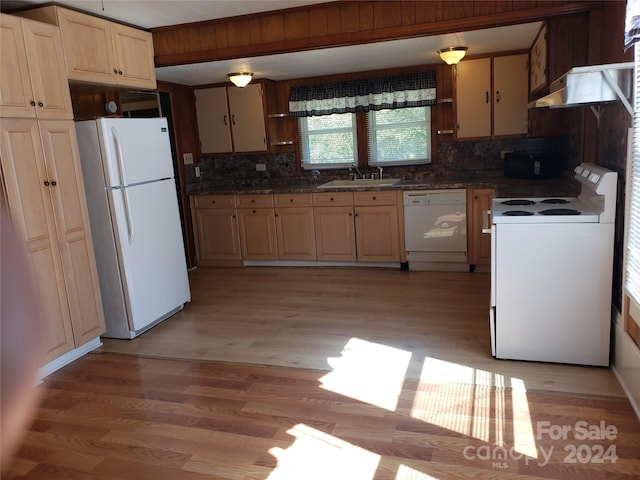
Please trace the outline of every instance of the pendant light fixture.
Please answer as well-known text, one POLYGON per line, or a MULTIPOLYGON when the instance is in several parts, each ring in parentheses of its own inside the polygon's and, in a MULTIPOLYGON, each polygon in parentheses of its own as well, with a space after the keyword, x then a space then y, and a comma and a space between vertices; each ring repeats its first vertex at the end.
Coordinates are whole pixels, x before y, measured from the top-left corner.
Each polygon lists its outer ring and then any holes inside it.
POLYGON ((469 47, 459 46, 454 47, 449 47, 441 49, 437 51, 441 59, 449 65, 456 65, 465 55, 469 47))
POLYGON ((235 72, 227 75, 230 81, 236 86, 241 88, 247 86, 251 82, 253 74, 252 72, 235 72))

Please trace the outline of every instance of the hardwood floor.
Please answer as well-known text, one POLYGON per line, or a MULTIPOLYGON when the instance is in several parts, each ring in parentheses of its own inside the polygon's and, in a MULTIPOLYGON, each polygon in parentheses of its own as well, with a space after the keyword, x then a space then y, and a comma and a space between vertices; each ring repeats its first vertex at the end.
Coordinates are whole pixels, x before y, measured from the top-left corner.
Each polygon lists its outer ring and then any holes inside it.
POLYGON ((42 387, 45 396, 18 456, 2 479, 167 479, 282 480, 575 479, 640 479, 640 423, 609 369, 493 360, 490 356, 487 319, 488 276, 483 274, 407 272, 388 270, 267 268, 201 269, 191 272, 193 301, 184 311, 132 341, 105 340, 104 347, 49 376, 42 387))

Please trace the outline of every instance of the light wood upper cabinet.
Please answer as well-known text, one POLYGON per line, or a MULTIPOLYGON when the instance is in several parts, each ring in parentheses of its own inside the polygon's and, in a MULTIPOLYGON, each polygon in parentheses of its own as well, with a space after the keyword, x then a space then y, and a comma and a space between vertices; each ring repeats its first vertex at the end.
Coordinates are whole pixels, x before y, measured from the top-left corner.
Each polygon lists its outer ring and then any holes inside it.
POLYGON ((525 135, 528 130, 528 54, 519 54, 482 58, 462 61, 457 65, 456 92, 457 138, 475 138, 518 135, 525 135))
POLYGON ((267 151, 267 142, 265 122, 265 109, 262 84, 254 83, 242 88, 235 87, 216 87, 196 90, 196 109, 202 153, 217 153, 267 151))
POLYGON ((67 78, 61 39, 58 29, 54 26, 3 14, 0 14, 1 35, 0 40, 0 117, 19 117, 49 119, 73 119, 73 113, 67 78))
POLYGON ((156 84, 153 53, 153 42, 151 33, 114 23, 101 18, 55 6, 47 6, 19 12, 19 15, 60 26, 68 78, 76 81, 150 89, 156 89, 156 84))
POLYGON ((196 110, 200 143, 200 149, 202 153, 224 153, 233 151, 227 98, 226 87, 195 89, 196 106, 196 110))
POLYGON ((493 58, 494 84, 493 106, 494 110, 493 135, 498 136, 527 134, 528 128, 528 80, 529 74, 527 53, 519 55, 499 56, 493 58))
POLYGON ((43 313, 47 320, 46 351, 45 363, 104 333, 104 319, 82 178, 73 120, 8 119, 3 117, 0 121, 2 170, 10 213, 25 243, 28 259, 43 313))
POLYGON ((457 138, 487 137, 491 136, 491 58, 480 58, 471 60, 463 60, 456 65, 456 90, 457 138))

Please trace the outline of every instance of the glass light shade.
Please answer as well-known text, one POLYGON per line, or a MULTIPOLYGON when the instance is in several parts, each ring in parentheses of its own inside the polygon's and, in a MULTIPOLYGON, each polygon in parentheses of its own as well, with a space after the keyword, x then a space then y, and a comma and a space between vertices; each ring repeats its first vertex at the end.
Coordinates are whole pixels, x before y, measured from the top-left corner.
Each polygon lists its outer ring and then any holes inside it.
POLYGON ((237 72, 228 74, 229 80, 236 86, 242 88, 249 84, 252 79, 253 73, 251 72, 237 72))
POLYGON ((465 55, 469 47, 456 46, 458 47, 450 47, 437 50, 440 57, 444 62, 450 65, 454 65, 458 63, 465 55))

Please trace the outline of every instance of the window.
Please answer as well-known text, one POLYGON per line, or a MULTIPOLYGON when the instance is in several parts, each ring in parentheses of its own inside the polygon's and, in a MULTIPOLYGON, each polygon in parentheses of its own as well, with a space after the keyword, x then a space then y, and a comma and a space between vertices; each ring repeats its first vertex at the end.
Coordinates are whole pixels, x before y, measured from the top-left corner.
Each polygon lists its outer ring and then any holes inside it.
POLYGON ((300 141, 302 156, 302 168, 336 168, 348 166, 357 162, 357 143, 355 114, 351 113, 304 117, 299 119, 300 141))
POLYGON ((388 110, 370 111, 368 115, 368 133, 369 165, 407 164, 429 163, 431 159, 431 111, 429 106, 388 110))

